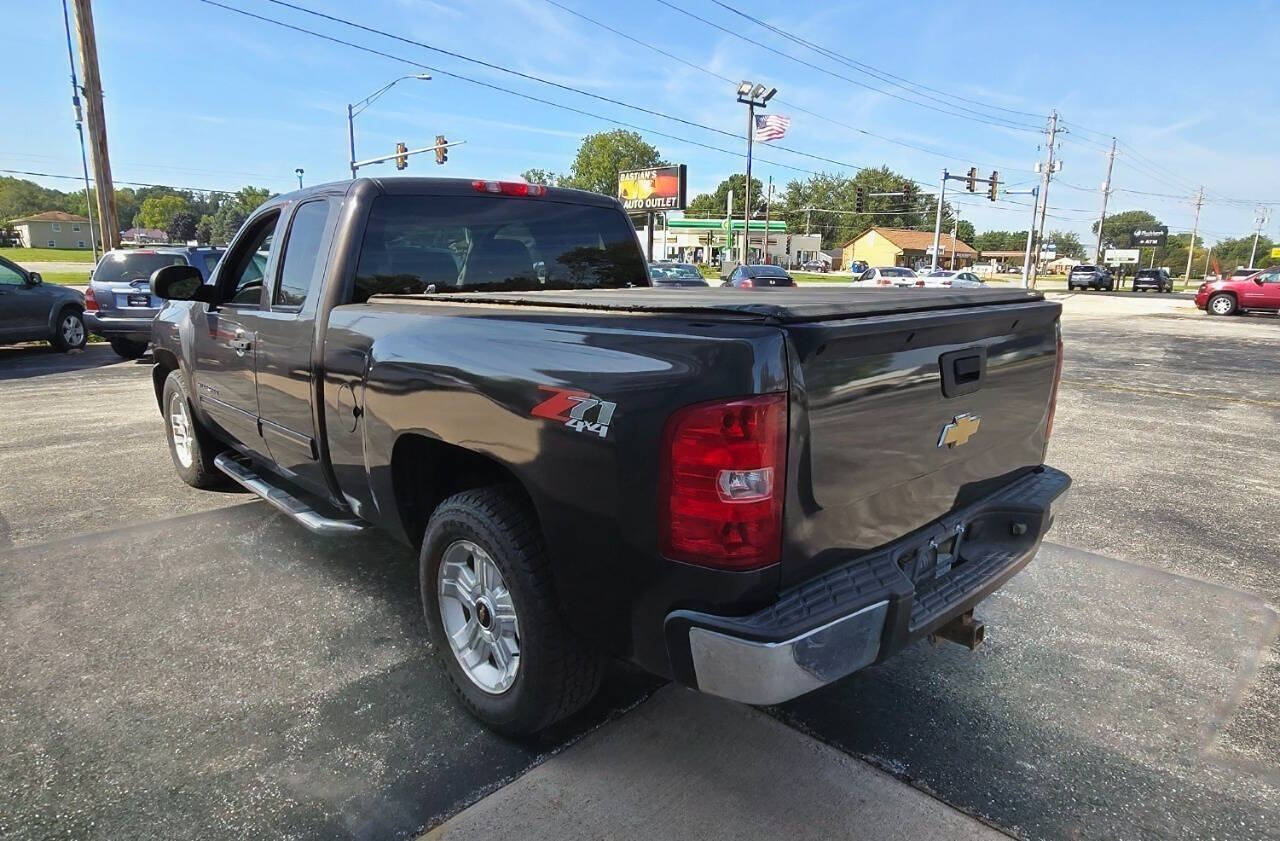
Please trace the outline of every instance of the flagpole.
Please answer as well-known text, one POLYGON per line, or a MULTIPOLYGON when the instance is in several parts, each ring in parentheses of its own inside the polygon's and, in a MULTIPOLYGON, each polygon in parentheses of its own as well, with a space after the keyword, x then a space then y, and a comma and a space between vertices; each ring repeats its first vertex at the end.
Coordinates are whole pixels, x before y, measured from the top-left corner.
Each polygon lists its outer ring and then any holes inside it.
POLYGON ((755 117, 754 112, 755 104, 754 101, 748 103, 748 112, 746 174, 745 188, 743 248, 740 263, 744 265, 749 264, 749 235, 751 179, 753 144, 755 117))

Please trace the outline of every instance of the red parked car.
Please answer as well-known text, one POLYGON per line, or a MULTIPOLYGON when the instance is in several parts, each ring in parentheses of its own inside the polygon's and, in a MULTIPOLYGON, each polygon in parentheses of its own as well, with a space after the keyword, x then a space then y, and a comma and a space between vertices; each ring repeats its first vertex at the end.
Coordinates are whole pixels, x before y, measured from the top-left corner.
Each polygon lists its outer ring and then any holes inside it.
POLYGON ((1211 315, 1225 316, 1252 310, 1280 311, 1280 267, 1274 267, 1243 276, 1234 275, 1228 278, 1202 284, 1198 289, 1195 300, 1196 306, 1211 315))

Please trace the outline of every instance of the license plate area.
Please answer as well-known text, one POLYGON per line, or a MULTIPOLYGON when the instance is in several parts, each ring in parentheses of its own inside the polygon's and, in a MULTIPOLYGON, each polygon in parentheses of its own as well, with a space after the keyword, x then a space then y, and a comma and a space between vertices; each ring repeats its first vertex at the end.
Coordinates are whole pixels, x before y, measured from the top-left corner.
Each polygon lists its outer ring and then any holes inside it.
POLYGON ((904 574, 918 587, 945 576, 962 563, 961 553, 966 527, 964 523, 954 523, 939 529, 910 549, 898 555, 897 564, 904 574))
POLYGON ((127 296, 127 306, 132 307, 147 308, 151 308, 151 296, 147 293, 129 293, 127 296))

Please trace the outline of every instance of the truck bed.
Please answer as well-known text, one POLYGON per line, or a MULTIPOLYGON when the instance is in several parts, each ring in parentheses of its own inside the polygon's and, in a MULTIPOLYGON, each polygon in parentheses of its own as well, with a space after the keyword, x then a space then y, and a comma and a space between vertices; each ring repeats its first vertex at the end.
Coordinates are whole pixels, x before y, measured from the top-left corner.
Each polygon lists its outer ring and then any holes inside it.
POLYGON ((783 324, 1043 301, 1043 294, 1019 288, 977 289, 921 289, 840 287, 737 290, 716 288, 684 289, 639 288, 635 289, 504 292, 468 292, 419 295, 376 296, 370 302, 383 303, 413 301, 454 304, 470 304, 666 314, 695 314, 708 318, 783 324))

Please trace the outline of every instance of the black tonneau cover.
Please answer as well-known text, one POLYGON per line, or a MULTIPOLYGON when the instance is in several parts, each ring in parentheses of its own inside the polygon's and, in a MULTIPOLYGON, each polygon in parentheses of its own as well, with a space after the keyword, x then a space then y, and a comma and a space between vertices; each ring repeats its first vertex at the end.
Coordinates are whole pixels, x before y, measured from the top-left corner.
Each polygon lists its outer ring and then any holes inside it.
POLYGON ((388 303, 414 300, 434 303, 542 307, 654 313, 716 314, 750 320, 791 323, 1003 304, 1029 303, 1043 300, 1042 293, 1016 288, 953 289, 921 288, 793 288, 746 290, 714 288, 692 289, 647 288, 596 290, 505 292, 461 292, 420 295, 375 296, 370 303, 388 303))

